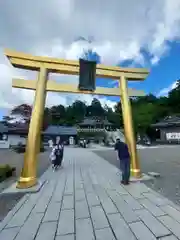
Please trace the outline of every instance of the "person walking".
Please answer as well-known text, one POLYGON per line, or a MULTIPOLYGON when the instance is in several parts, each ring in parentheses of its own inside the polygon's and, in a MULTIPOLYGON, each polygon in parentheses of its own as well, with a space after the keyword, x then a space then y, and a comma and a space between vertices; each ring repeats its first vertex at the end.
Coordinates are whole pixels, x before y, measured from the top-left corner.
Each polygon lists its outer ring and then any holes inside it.
POLYGON ((117 153, 117 160, 120 161, 120 167, 122 174, 122 178, 121 182, 123 185, 127 185, 129 184, 130 174, 130 156, 127 144, 123 142, 118 138, 116 141, 115 146, 115 150, 117 153))
POLYGON ((64 145, 59 136, 56 140, 56 141, 52 149, 51 156, 52 161, 54 170, 55 170, 62 166, 62 162, 64 153, 64 145))

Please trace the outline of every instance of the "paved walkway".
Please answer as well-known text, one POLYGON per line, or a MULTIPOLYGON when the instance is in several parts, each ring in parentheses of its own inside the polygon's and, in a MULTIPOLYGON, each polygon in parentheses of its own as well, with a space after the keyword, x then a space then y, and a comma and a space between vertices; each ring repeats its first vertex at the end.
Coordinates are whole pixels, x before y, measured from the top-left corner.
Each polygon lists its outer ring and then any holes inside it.
MULTIPOLYGON (((149 146, 137 144, 137 149, 154 149, 158 148, 158 149, 164 148, 168 149, 166 148, 176 148, 179 146, 177 145, 151 145, 149 146)), ((94 150, 92 151, 99 150, 97 151, 102 150, 107 150, 114 149, 114 147, 112 146, 107 146, 96 144, 92 144, 88 147, 91 151, 94 150)))
POLYGON ((47 170, 41 179, 47 181, 41 191, 35 194, 29 194, 25 195, 10 213, 7 216, 0 225, 0 240, 92 240, 136 240, 151 240, 155 239, 168 240, 180 239, 180 208, 147 187, 142 183, 132 183, 131 185, 124 187, 119 184, 119 177, 117 168, 113 166, 87 149, 75 149, 67 148, 65 151, 64 169, 58 171, 53 173, 51 169, 47 170))

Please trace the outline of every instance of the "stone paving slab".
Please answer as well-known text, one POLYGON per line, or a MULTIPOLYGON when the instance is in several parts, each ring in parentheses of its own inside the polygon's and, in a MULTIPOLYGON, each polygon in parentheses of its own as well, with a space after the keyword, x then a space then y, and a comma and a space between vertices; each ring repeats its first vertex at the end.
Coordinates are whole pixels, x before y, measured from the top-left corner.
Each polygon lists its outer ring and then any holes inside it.
POLYGON ((116 239, 113 233, 111 228, 102 228, 104 229, 95 230, 96 240, 114 240, 116 239))
POLYGON ((66 148, 64 157, 63 168, 55 173, 50 167, 40 179, 46 182, 39 192, 31 194, 26 194, 8 214, 0 224, 0 240, 76 240, 122 240, 126 239, 131 240, 152 240, 156 239, 169 240, 180 240, 180 208, 164 197, 150 189, 141 182, 132 183, 128 186, 122 186, 120 183, 120 175, 118 169, 104 160, 88 149, 66 148))

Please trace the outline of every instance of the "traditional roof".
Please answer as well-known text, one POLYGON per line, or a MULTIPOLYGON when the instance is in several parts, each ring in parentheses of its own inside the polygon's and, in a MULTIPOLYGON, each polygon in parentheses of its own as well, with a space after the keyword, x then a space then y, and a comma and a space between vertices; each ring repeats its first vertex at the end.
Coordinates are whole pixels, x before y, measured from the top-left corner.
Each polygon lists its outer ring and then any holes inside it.
POLYGON ((4 124, 0 122, 0 133, 7 133, 8 131, 8 127, 4 125, 4 124))
POLYGON ((106 119, 104 121, 103 119, 103 124, 106 125, 114 125, 111 123, 106 119))
POLYGON ((81 126, 86 125, 95 125, 96 124, 96 120, 94 119, 93 119, 88 118, 84 119, 81 123, 77 124, 81 126))
POLYGON ((82 122, 78 124, 80 126, 93 125, 93 126, 98 124, 111 125, 113 125, 106 119, 102 119, 104 120, 93 118, 85 118, 82 122))
POLYGON ((10 125, 9 123, 8 128, 8 133, 15 134, 28 134, 29 129, 29 125, 27 124, 22 124, 10 125))
POLYGON ((50 125, 52 126, 48 126, 46 130, 42 133, 45 135, 56 135, 54 136, 63 135, 77 135, 77 128, 73 127, 57 126, 50 125))
POLYGON ((151 125, 153 127, 157 127, 155 128, 161 127, 165 127, 176 126, 180 126, 180 117, 178 116, 168 116, 166 117, 162 120, 156 123, 151 125))

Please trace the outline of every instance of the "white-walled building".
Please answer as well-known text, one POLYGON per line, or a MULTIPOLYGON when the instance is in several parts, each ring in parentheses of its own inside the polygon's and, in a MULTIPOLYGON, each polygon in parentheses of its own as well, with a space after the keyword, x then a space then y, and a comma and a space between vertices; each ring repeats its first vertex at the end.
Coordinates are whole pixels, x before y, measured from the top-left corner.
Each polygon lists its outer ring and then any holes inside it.
MULTIPOLYGON (((2 123, 0 123, 0 149, 4 149, 9 148, 16 146, 20 143, 24 145, 26 142, 28 134, 29 127, 28 124, 18 124, 15 126, 12 125, 6 126, 2 123)), ((75 127, 55 126, 50 125, 52 126, 48 126, 46 130, 42 132, 42 138, 43 144, 52 145, 52 140, 57 137, 60 136, 61 139, 68 144, 72 144, 72 137, 73 139, 73 143, 74 145, 74 141, 77 137, 77 128, 75 127)))
POLYGON ((0 123, 0 149, 5 149, 18 145, 20 143, 25 144, 26 142, 28 131, 28 126, 18 127, 11 126, 11 127, 6 126, 2 123, 0 123))

